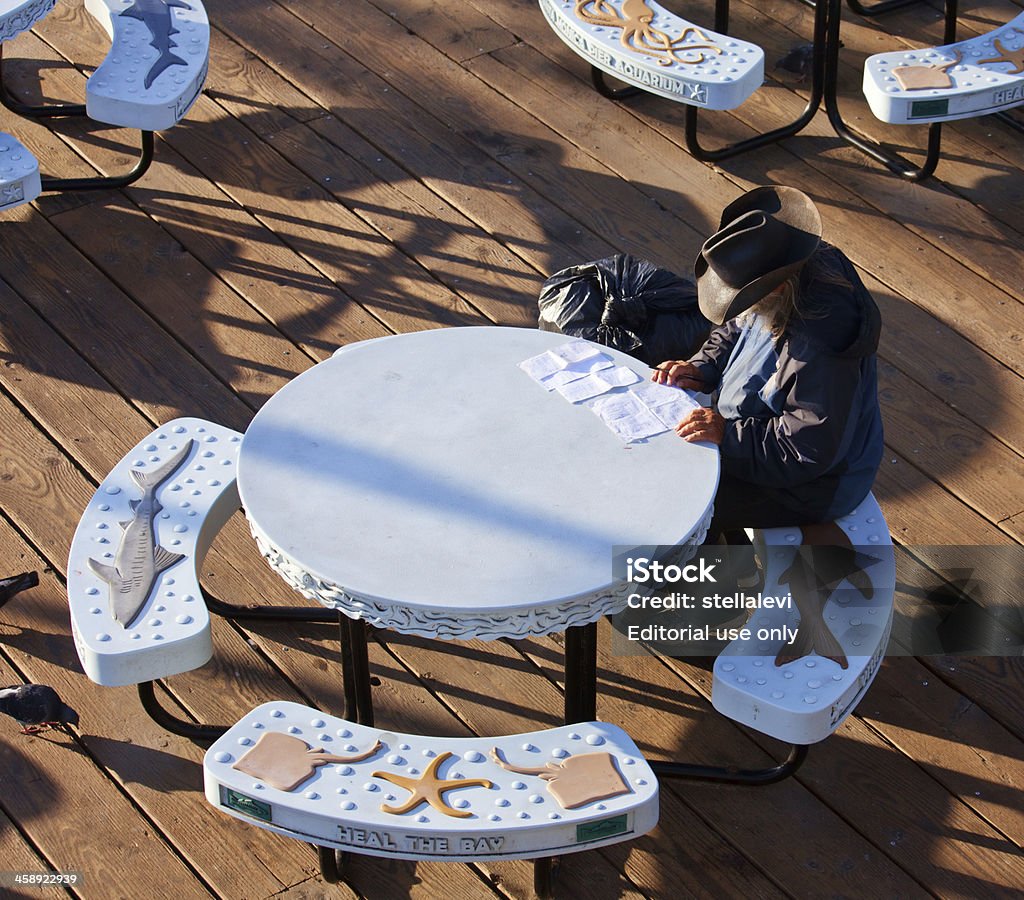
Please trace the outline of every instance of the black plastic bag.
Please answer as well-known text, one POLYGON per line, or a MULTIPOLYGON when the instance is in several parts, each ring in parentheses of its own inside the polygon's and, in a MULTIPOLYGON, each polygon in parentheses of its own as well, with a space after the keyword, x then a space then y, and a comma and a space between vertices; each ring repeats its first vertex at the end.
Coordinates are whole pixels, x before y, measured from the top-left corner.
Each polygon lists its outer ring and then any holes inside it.
POLYGON ((539 327, 544 330, 560 332, 570 336, 588 339, 627 353, 651 366, 672 359, 686 359, 698 350, 708 335, 712 324, 699 312, 695 283, 651 263, 625 253, 564 269, 546 279, 539 297, 539 327))

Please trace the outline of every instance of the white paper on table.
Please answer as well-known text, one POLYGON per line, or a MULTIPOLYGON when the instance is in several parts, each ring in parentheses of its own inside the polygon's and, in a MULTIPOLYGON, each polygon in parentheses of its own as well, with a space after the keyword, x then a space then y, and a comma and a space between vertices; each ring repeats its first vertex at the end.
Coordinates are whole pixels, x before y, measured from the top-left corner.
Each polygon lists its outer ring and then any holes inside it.
POLYGON ((645 408, 643 410, 632 415, 606 420, 607 426, 628 444, 661 433, 669 429, 649 410, 645 408))
POLYGON ((599 353, 594 356, 569 364, 564 368, 542 379, 540 383, 549 390, 553 390, 563 385, 592 373, 601 371, 614 366, 614 361, 603 353, 599 353))
POLYGON ((580 402, 605 393, 610 390, 610 386, 599 373, 593 373, 559 386, 556 389, 565 399, 572 403, 580 402))
POLYGON ((613 367, 615 361, 587 341, 575 340, 566 343, 529 358, 519 363, 518 367, 549 391, 591 373, 613 367))
POLYGON ((631 392, 626 391, 606 394, 597 398, 591 406, 592 410, 606 422, 616 419, 636 414, 646 409, 642 402, 631 392))
POLYGON ((699 407, 689 396, 683 394, 683 396, 656 406, 651 410, 657 418, 663 422, 667 428, 674 428, 694 409, 699 407))
POLYGON ((567 365, 566 361, 550 351, 546 351, 521 362, 517 365, 532 378, 539 382, 559 371, 567 365))
POLYGON ((622 387, 634 384, 639 381, 641 381, 641 377, 630 369, 624 366, 618 366, 603 372, 601 377, 612 387, 622 387))
POLYGON ((581 339, 576 339, 552 348, 550 352, 568 364, 583 360, 601 353, 597 346, 581 339))
POLYGON ((652 381, 648 381, 631 389, 646 407, 653 409, 667 403, 688 403, 692 409, 698 405, 686 391, 680 388, 661 384, 652 381))

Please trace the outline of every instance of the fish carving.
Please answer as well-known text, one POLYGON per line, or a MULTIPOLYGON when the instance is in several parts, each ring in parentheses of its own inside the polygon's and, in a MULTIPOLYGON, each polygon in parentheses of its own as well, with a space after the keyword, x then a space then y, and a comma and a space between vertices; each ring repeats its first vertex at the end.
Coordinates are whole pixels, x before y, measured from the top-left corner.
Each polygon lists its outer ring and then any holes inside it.
POLYGON ((172 52, 177 46, 171 37, 179 33, 173 24, 171 8, 194 9, 190 5, 182 0, 136 0, 133 4, 120 14, 141 21, 148 29, 151 35, 150 46, 158 51, 158 57, 147 73, 144 79, 144 87, 148 89, 159 75, 172 65, 188 65, 186 61, 172 52))
POLYGON ((126 629, 132 624, 144 606, 159 574, 183 558, 182 554, 173 553, 156 544, 154 521, 156 514, 163 509, 156 497, 156 489, 172 475, 188 456, 194 442, 190 438, 180 450, 159 467, 151 471, 132 469, 130 474, 135 484, 143 490, 142 498, 129 502, 134 515, 131 519, 120 523, 123 533, 112 565, 89 558, 88 565, 95 574, 110 586, 109 605, 114 619, 126 629))
POLYGON ((572 755, 558 762, 548 762, 542 767, 520 767, 509 763, 501 757, 498 748, 492 748, 491 757, 496 764, 507 771, 519 774, 538 776, 547 783, 547 789, 563 809, 575 809, 589 803, 632 792, 617 769, 613 755, 606 752, 598 752, 572 755))
POLYGON ((874 589, 866 569, 880 560, 855 550, 847 534, 834 521, 801 527, 803 545, 813 549, 797 551, 795 560, 780 577, 780 582, 788 583, 791 595, 801 616, 797 633, 792 642, 783 646, 776 657, 775 665, 779 666, 815 654, 834 661, 846 670, 849 664, 844 650, 824 619, 823 608, 841 582, 846 580, 866 599, 873 597, 874 589))

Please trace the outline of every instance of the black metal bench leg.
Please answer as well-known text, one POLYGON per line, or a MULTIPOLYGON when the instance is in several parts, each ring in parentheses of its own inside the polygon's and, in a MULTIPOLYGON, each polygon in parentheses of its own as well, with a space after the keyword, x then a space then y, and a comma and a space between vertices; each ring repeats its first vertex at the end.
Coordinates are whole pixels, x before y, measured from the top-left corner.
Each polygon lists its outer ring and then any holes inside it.
POLYGON ((223 601, 203 589, 203 596, 209 611, 229 620, 247 619, 335 624, 337 620, 336 610, 324 607, 286 606, 282 605, 268 606, 259 605, 241 606, 223 601))
POLYGON ((559 857, 543 857, 534 859, 534 892, 538 900, 552 900, 554 896, 554 882, 557 876, 559 861, 559 857))
POLYGON ((350 856, 349 852, 340 850, 330 847, 315 845, 318 855, 321 874, 324 881, 330 884, 339 883, 343 878, 350 856))
POLYGON ((156 723, 171 733, 196 741, 213 741, 221 736, 228 730, 227 726, 212 726, 186 721, 175 716, 162 707, 156 697, 153 680, 137 684, 137 689, 143 708, 156 723))
POLYGON ((665 761, 650 761, 651 768, 659 778, 683 778, 692 780, 752 786, 763 786, 775 783, 793 775, 805 760, 808 752, 808 746, 792 744, 786 760, 775 766, 751 770, 665 761))
POLYGON ((0 103, 9 110, 23 117, 39 119, 86 115, 86 106, 82 104, 33 105, 24 103, 12 95, 7 88, 4 73, 4 61, 2 44, 0 44, 0 103))
POLYGON ((154 155, 154 136, 152 131, 141 131, 141 147, 140 156, 136 164, 129 172, 114 176, 99 176, 79 178, 56 178, 45 176, 41 178, 42 191, 47 192, 112 189, 125 187, 136 181, 148 170, 154 155))
MULTIPOLYGON (((839 44, 842 4, 841 0, 827 0, 829 11, 824 105, 832 128, 844 141, 885 166, 892 172, 911 182, 924 180, 934 172, 940 157, 942 122, 930 123, 924 161, 918 166, 881 144, 868 139, 856 133, 845 123, 838 108, 837 89, 839 44)), ((958 9, 958 0, 947 0, 945 10, 944 44, 954 43, 956 39, 956 21, 958 9)))
MULTIPOLYGON (((828 3, 822 2, 815 6, 811 90, 811 94, 803 111, 798 117, 789 123, 772 130, 726 146, 710 149, 700 146, 698 135, 698 121, 699 107, 691 105, 686 107, 685 120, 685 141, 688 152, 697 159, 708 162, 718 161, 777 142, 800 132, 810 123, 820 106, 825 93, 826 73, 826 61, 825 44, 829 14, 828 3)), ((716 6, 716 30, 727 32, 728 7, 727 2, 722 9, 716 6)))

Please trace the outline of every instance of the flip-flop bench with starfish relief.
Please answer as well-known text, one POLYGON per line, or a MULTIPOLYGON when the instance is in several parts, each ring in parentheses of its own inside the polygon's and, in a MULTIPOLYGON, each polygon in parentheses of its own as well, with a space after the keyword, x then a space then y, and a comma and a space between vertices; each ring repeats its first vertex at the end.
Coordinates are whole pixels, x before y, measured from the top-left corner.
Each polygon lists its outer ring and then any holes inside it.
POLYGON ((1024 103, 1024 12, 1009 22, 983 35, 943 46, 884 52, 871 56, 865 61, 863 90, 873 114, 882 121, 899 124, 941 122, 1001 112, 1024 103))
POLYGON ((349 722, 295 703, 280 701, 261 705, 244 717, 209 748, 204 759, 205 797, 217 808, 250 824, 318 845, 366 855, 417 860, 459 861, 538 858, 590 849, 640 836, 654 828, 658 819, 658 782, 650 767, 625 731, 604 722, 586 722, 513 736, 458 738, 403 734, 349 722))
POLYGON ((764 52, 759 46, 696 25, 664 9, 652 0, 540 0, 541 10, 554 31, 566 44, 595 68, 630 86, 680 102, 715 110, 734 109, 760 87, 764 79, 764 52))

